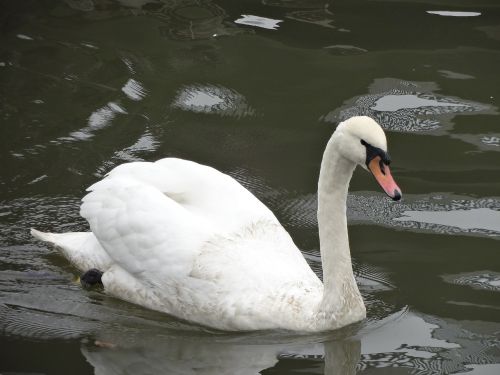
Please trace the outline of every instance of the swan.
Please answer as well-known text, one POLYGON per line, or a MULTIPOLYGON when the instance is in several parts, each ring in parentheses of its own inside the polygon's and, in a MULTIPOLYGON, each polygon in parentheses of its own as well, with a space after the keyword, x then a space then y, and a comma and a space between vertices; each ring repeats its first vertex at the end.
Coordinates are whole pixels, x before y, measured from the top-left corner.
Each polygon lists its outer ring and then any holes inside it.
POLYGON ((401 199, 401 191, 390 174, 386 137, 380 125, 369 117, 357 116, 340 123, 328 142, 322 159, 318 185, 318 219, 321 257, 323 266, 323 283, 314 273, 289 235, 272 212, 251 193, 231 177, 208 166, 176 158, 167 158, 152 162, 132 162, 117 166, 103 179, 88 188, 88 194, 83 198, 80 213, 89 223, 92 232, 46 233, 31 229, 32 236, 56 246, 68 260, 82 272, 95 272, 86 279, 98 278, 109 295, 201 325, 227 331, 240 331, 278 329, 309 332, 332 330, 365 319, 366 310, 353 273, 347 230, 346 203, 349 182, 357 164, 371 172, 388 196, 395 200, 401 199))

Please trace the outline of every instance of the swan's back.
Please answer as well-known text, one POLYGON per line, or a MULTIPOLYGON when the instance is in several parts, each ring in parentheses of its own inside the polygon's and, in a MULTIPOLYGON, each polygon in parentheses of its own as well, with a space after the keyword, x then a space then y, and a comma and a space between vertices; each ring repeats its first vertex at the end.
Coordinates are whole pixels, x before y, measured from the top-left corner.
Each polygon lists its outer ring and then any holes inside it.
MULTIPOLYGON (((95 212, 91 205, 97 195, 111 191, 123 190, 126 186, 130 192, 134 187, 152 188, 190 213, 204 219, 217 226, 217 230, 231 231, 254 221, 263 219, 278 223, 273 213, 252 194, 231 177, 212 168, 190 161, 174 158, 165 158, 153 163, 147 162, 136 162, 120 165, 110 172, 105 179, 93 185, 88 190, 92 192, 84 198, 81 213, 85 218, 94 216, 95 212)), ((161 199, 157 195, 154 199, 161 199)))

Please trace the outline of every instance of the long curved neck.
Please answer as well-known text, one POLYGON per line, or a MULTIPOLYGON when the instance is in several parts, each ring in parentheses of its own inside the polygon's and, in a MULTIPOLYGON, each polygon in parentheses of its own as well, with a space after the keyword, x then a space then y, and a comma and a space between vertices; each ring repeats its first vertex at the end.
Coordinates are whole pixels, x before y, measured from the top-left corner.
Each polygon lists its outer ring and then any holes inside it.
POLYGON ((337 150, 337 142, 334 134, 328 143, 323 156, 318 185, 318 218, 321 259, 322 257, 324 292, 323 298, 319 308, 320 313, 335 315, 336 319, 348 312, 351 304, 362 302, 353 274, 347 229, 346 204, 349 183, 356 165, 351 161, 342 156, 337 150))

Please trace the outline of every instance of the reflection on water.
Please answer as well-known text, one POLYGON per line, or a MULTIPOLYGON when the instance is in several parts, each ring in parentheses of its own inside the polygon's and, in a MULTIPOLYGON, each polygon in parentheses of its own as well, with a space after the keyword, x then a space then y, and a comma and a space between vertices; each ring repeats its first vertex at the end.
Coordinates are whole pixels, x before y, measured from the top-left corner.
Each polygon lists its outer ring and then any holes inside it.
POLYGON ((463 104, 446 102, 440 102, 436 100, 428 98, 420 97, 416 95, 399 94, 397 95, 386 95, 376 100, 374 104, 370 109, 379 112, 393 112, 405 109, 413 109, 429 107, 430 108, 445 107, 452 108, 451 111, 454 112, 453 107, 467 107, 463 104))
POLYGON ((437 84, 430 82, 410 82, 389 78, 375 80, 369 87, 369 94, 351 99, 342 107, 333 111, 322 117, 324 121, 331 122, 342 121, 350 117, 358 115, 366 115, 375 119, 387 130, 403 132, 418 132, 435 130, 445 127, 450 127, 452 118, 457 114, 478 113, 497 113, 495 108, 488 105, 446 96, 434 94, 438 89, 437 84))
POLYGON ((480 137, 480 139, 482 143, 488 145, 488 146, 492 146, 499 147, 500 145, 500 137, 494 136, 485 135, 480 137))
POLYGON ((367 335, 369 337, 366 348, 362 347, 362 353, 360 361, 360 369, 379 368, 407 368, 413 374, 450 374, 467 371, 467 367, 458 358, 477 364, 496 363, 496 332, 484 332, 484 328, 472 322, 467 324, 451 320, 444 320, 425 315, 417 316, 411 313, 403 318, 367 335), (382 343, 390 343, 384 351, 374 348, 382 343), (402 343, 398 338, 404 335, 407 339, 407 343, 402 343), (458 326, 463 328, 457 331, 458 326), (479 336, 481 340, 476 340, 479 336))
POLYGON ((80 11, 89 12, 87 11, 92 11, 95 9, 93 0, 64 0, 64 1, 67 5, 73 9, 80 11))
POLYGON ((435 15, 451 17, 471 17, 480 16, 482 12, 474 12, 454 11, 427 11, 427 13, 435 15))
POLYGON ((459 139, 465 142, 475 145, 479 150, 486 151, 500 151, 500 138, 496 133, 495 135, 489 134, 452 134, 451 137, 454 138, 459 139))
POLYGON ((89 138, 93 137, 95 132, 109 126, 118 114, 127 114, 126 110, 116 103, 110 101, 108 104, 98 109, 91 114, 88 120, 88 126, 72 132, 67 136, 58 138, 54 143, 63 142, 80 141, 89 139, 89 138))
POLYGON ((115 1, 101 0, 65 0, 66 4, 74 10, 85 12, 86 17, 98 20, 102 20, 113 17, 118 17, 145 15, 159 20, 164 24, 159 27, 161 33, 170 39, 183 40, 189 40, 206 39, 221 35, 228 35, 237 30, 231 30, 231 25, 223 25, 226 14, 222 8, 209 0, 119 0, 115 1))
POLYGON ((142 84, 136 80, 132 78, 130 78, 122 88, 122 91, 126 94, 128 98, 135 101, 139 101, 143 99, 146 95, 147 93, 142 84))
MULTIPOLYGON (((0 207, 0 230, 2 234, 0 238, 0 244, 7 246, 14 244, 21 244, 25 245, 30 243, 30 237, 28 228, 34 227, 41 224, 51 227, 56 232, 85 230, 84 220, 80 218, 78 210, 81 198, 70 196, 42 197, 36 197, 18 198, 3 203, 0 207)), ((0 253, 2 261, 8 262, 9 258, 7 255, 9 251, 3 249, 0 253)), ((18 252, 20 257, 28 255, 30 253, 18 252)), ((29 258, 25 259, 29 264, 34 260, 29 258)), ((17 254, 14 250, 11 255, 17 254)))
POLYGON ((270 6, 282 7, 287 8, 301 8, 305 9, 310 8, 321 8, 326 6, 328 3, 323 0, 261 0, 263 4, 270 6))
POLYGON ((223 21, 226 16, 225 11, 211 1, 185 0, 168 2, 159 10, 150 13, 159 18, 166 24, 160 28, 163 34, 173 39, 186 40, 205 39, 215 37, 219 35, 225 35, 229 34, 228 29, 223 25, 223 21))
POLYGON ((362 54, 368 52, 368 51, 362 48, 350 45, 333 45, 324 47, 328 51, 333 54, 344 55, 351 55, 362 54))
POLYGON ((118 165, 127 162, 146 161, 144 157, 148 154, 157 150, 160 144, 156 137, 152 134, 150 130, 146 130, 133 145, 124 148, 118 151, 115 151, 113 155, 101 165, 97 169, 94 175, 99 178, 103 178, 109 171, 118 165))
MULTIPOLYGON (((444 196, 440 195, 433 198, 414 197, 409 194, 405 195, 405 200, 396 204, 389 199, 378 194, 371 195, 349 194, 348 199, 348 219, 352 224, 361 223, 366 223, 410 229, 427 230, 439 233, 450 234, 460 233, 465 234, 484 235, 496 237, 500 235, 500 201, 492 198, 476 199, 467 199, 450 196, 444 196)), ((315 193, 292 198, 284 202, 281 209, 287 224, 298 227, 316 227, 317 199, 315 193)))
POLYGON ((490 38, 496 40, 500 40, 500 25, 493 25, 489 26, 486 26, 478 27, 478 31, 479 30, 483 32, 490 38))
POLYGON ((232 116, 236 117, 249 116, 253 115, 255 112, 247 103, 245 98, 237 92, 228 88, 222 86, 204 85, 192 85, 183 87, 178 93, 172 104, 172 107, 197 113, 216 114, 223 116, 232 116))
POLYGON ((420 317, 411 313, 392 322, 390 328, 385 326, 380 329, 376 330, 365 335, 362 347, 362 354, 368 358, 378 353, 403 353, 409 357, 429 359, 435 356, 433 348, 440 348, 444 349, 459 348, 460 345, 435 338, 433 334, 438 325, 430 324, 420 317), (406 337, 405 345, 401 345, 401 337, 406 337))
POLYGON ((131 371, 137 374, 167 373, 180 374, 200 373, 205 374, 243 374, 254 375, 266 370, 278 369, 288 361, 298 360, 293 354, 306 350, 315 352, 320 361, 302 361, 302 367, 309 372, 319 365, 324 368, 326 374, 355 374, 359 358, 360 341, 341 340, 328 341, 323 344, 311 342, 307 345, 297 343, 297 339, 262 334, 258 336, 213 337, 200 335, 183 335, 172 333, 167 333, 144 340, 136 337, 104 336, 110 342, 116 343, 117 347, 113 349, 101 349, 86 345, 82 347, 82 353, 95 370, 95 374, 120 374, 131 371))
POLYGON ((496 237, 500 235, 500 228, 498 219, 500 215, 500 201, 495 199, 471 199, 455 198, 451 196, 438 196, 434 198, 414 198, 407 194, 405 203, 395 205, 388 200, 375 196, 356 196, 352 195, 349 200, 350 219, 354 222, 373 222, 378 224, 403 227, 407 229, 427 230, 445 234, 465 234, 484 235, 496 237))
POLYGON ((286 17, 291 20, 313 24, 331 29, 335 29, 334 20, 334 16, 330 8, 329 2, 322 0, 307 1, 303 0, 262 0, 262 3, 269 6, 295 9, 286 13, 286 17))
POLYGON ((476 271, 478 272, 456 274, 454 275, 443 275, 442 278, 447 282, 458 285, 465 285, 477 289, 487 290, 500 291, 500 273, 491 271, 476 271))
POLYGON ((334 16, 329 10, 327 6, 322 7, 322 8, 314 10, 310 10, 294 11, 287 13, 287 18, 298 21, 303 22, 310 23, 315 25, 333 29, 337 28, 334 24, 334 16))
POLYGON ((474 79, 475 77, 471 75, 455 72, 448 70, 439 70, 438 72, 442 74, 445 78, 454 79, 464 80, 465 79, 474 79))
POLYGON ((440 211, 403 211, 401 217, 394 218, 395 221, 410 221, 430 224, 434 224, 455 227, 459 228, 465 231, 482 230, 489 232, 496 232, 500 233, 500 211, 489 209, 491 208, 474 208, 476 209, 462 210, 440 211))
POLYGON ((30 41, 35 40, 33 38, 27 35, 23 34, 17 34, 16 37, 22 40, 28 40, 30 41))
POLYGON ((258 27, 261 28, 273 30, 277 29, 279 27, 279 23, 284 22, 281 20, 273 19, 262 17, 251 15, 242 15, 241 18, 236 19, 234 22, 238 24, 258 27))

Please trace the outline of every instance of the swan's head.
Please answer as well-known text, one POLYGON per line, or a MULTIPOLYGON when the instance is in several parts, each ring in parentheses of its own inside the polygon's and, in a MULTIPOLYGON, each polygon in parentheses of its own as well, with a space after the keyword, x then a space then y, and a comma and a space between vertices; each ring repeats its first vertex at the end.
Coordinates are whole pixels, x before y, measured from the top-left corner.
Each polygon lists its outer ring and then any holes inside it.
POLYGON ((335 132, 335 137, 338 141, 337 144, 338 150, 343 156, 367 170, 370 171, 387 195, 394 200, 399 200, 402 196, 401 191, 394 180, 389 169, 390 157, 387 151, 387 141, 383 130, 377 122, 366 116, 356 116, 348 119, 339 124, 335 132))

